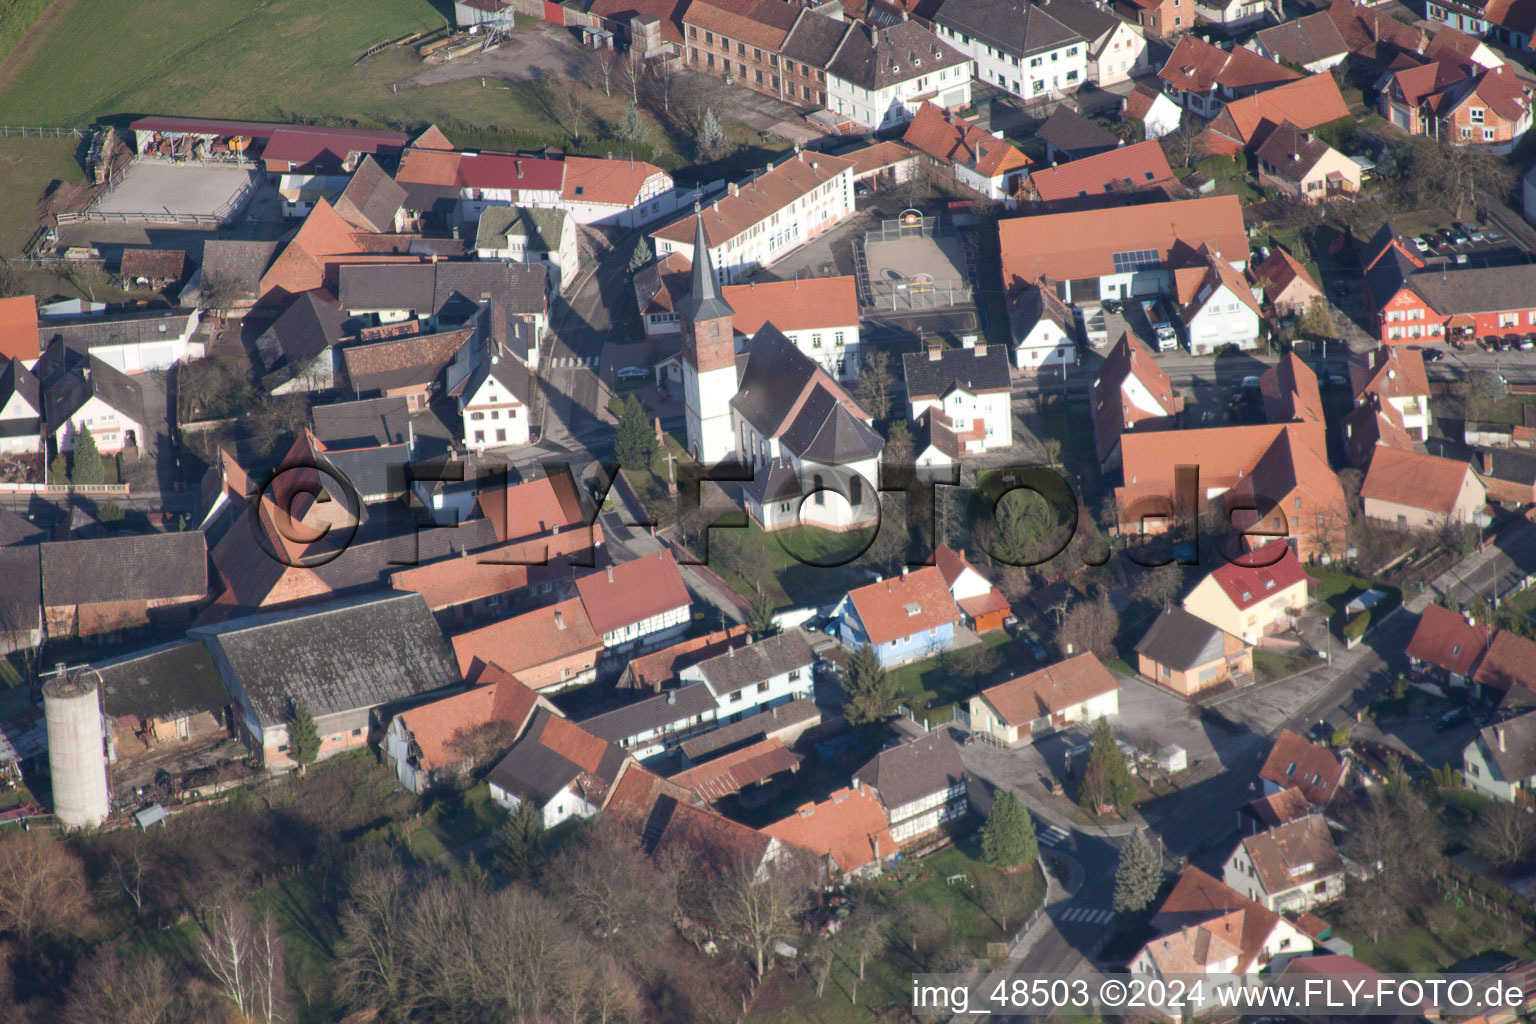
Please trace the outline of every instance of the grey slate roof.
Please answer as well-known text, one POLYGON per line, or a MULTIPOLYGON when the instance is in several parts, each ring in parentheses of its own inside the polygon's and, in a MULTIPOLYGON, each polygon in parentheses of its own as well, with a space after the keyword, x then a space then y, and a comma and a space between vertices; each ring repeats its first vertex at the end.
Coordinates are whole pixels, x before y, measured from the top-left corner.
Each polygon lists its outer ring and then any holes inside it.
POLYGON ((23 544, 36 544, 45 538, 45 531, 23 516, 8 509, 0 509, 0 546, 9 546, 23 544))
POLYGON ((1138 653, 1143 654, 1156 663, 1178 671, 1186 671, 1222 658, 1223 654, 1223 636, 1221 630, 1177 606, 1172 606, 1165 609, 1135 648, 1138 653))
POLYGON ((168 315, 161 313, 133 313, 68 321, 51 320, 40 323, 38 329, 40 350, 56 339, 62 339, 71 350, 84 354, 93 348, 118 345, 150 343, 182 336, 186 331, 191 312, 183 312, 168 315))
POLYGON ((961 759, 958 746, 950 730, 940 729, 881 751, 853 774, 853 779, 877 790, 880 802, 889 813, 905 805, 946 791, 954 785, 968 780, 968 773, 961 759))
POLYGON ((702 674, 717 695, 723 695, 798 668, 808 671, 817 659, 802 631, 791 630, 727 652, 694 665, 692 670, 702 674))
POLYGON ((206 646, 197 640, 182 640, 93 664, 101 676, 103 705, 107 714, 114 717, 131 715, 146 718, 170 719, 201 712, 214 712, 231 702, 223 681, 206 646))
POLYGON ((190 630, 188 635, 205 640, 231 695, 240 695, 263 727, 286 722, 293 700, 302 700, 316 717, 388 704, 460 683, 461 678, 453 655, 424 599, 417 592, 381 597, 364 597, 322 605, 235 619, 190 630))
POLYGON ((738 362, 740 383, 731 405, 764 436, 779 438, 800 456, 830 465, 846 463, 877 456, 884 442, 855 412, 864 412, 837 399, 841 390, 822 369, 770 323, 759 330, 738 362), (795 418, 785 422, 792 411, 795 418))
MULTIPOLYGON (((381 586, 387 575, 403 567, 419 565, 482 551, 497 544, 494 521, 484 517, 441 528, 419 528, 414 521, 399 522, 393 515, 371 515, 358 533, 335 558, 312 570, 333 592, 343 593, 381 586)), ((266 563, 278 565, 273 558, 262 556, 266 563)))
POLYGON ((547 270, 540 264, 479 261, 441 261, 435 264, 377 264, 343 265, 339 270, 338 295, 341 307, 347 310, 415 309, 419 314, 434 314, 446 320, 466 320, 475 313, 482 298, 490 299, 495 307, 508 314, 541 314, 547 311, 547 270))
POLYGON ((1079 159, 1117 148, 1121 141, 1105 129, 1065 104, 1060 104, 1036 131, 1038 137, 1071 159, 1079 159))
POLYGON ((1426 269, 1413 274, 1406 283, 1438 313, 1445 315, 1453 314, 1526 309, 1530 304, 1530 297, 1536 294, 1536 263, 1496 267, 1475 267, 1452 270, 1426 269))
POLYGON ((1270 166, 1279 177, 1292 182, 1300 182, 1332 148, 1325 142, 1287 120, 1273 129, 1256 151, 1255 155, 1270 166))
POLYGON ((828 465, 844 465, 878 457, 883 447, 883 440, 869 425, 854 417, 846 405, 838 401, 825 389, 817 388, 809 397, 801 411, 783 435, 783 440, 804 459, 828 465))
POLYGON ((39 548, 37 544, 25 544, 20 546, 0 548, 0 578, 5 579, 5 586, 0 589, 0 633, 31 631, 42 627, 42 615, 39 548))
POLYGON ((526 247, 538 251, 555 252, 559 250, 566 213, 560 210, 501 205, 486 208, 478 221, 475 244, 477 249, 503 249, 509 233, 527 238, 526 247))
POLYGON ((1008 309, 1011 330, 1015 339, 1024 339, 1042 319, 1049 319, 1070 337, 1075 337, 1075 321, 1070 308, 1052 288, 1036 283, 1014 293, 1010 298, 1008 309))
POLYGON ((1531 486, 1536 484, 1536 453, 1514 449, 1476 447, 1472 450, 1479 456, 1473 464, 1481 477, 1531 486))
POLYGON ((935 360, 929 352, 906 353, 903 357, 903 369, 909 400, 942 397, 957 385, 973 393, 1011 390, 1011 377, 1007 352, 997 345, 983 348, 944 349, 935 360))
POLYGON ((253 300, 260 296, 260 281, 282 241, 208 240, 203 246, 202 279, 205 287, 219 281, 230 281, 235 287, 239 298, 253 300))
POLYGON ((1282 58, 1300 67, 1349 52, 1349 46, 1326 10, 1311 14, 1260 30, 1256 34, 1257 41, 1276 58, 1282 58))
POLYGON ((1068 45, 1074 41, 1082 41, 1082 36, 1059 21, 1040 6, 1019 0, 946 0, 935 17, 935 22, 1015 56, 1024 56, 1068 45))
POLYGON ((944 43, 933 33, 915 21, 904 21, 876 31, 861 22, 855 22, 837 49, 835 57, 826 68, 828 73, 865 89, 875 91, 943 69, 968 64, 970 58, 944 43))
POLYGON ((781 47, 781 55, 787 60, 825 70, 851 26, 847 23, 816 13, 810 9, 806 9, 797 20, 781 47))
POLYGON ((715 709, 717 700, 706 683, 695 683, 663 692, 579 722, 584 729, 601 738, 617 743, 648 730, 660 730, 675 723, 682 722, 715 709))
POLYGON ((380 447, 368 447, 325 452, 325 459, 350 482, 364 500, 380 500, 378 496, 401 494, 408 488, 406 469, 411 460, 407 445, 397 444, 380 447))
POLYGON ((1536 711, 1531 711, 1496 725, 1491 725, 1480 730, 1472 742, 1482 748, 1485 757, 1497 765, 1504 780, 1508 782, 1522 781, 1536 774, 1536 711), (1502 730, 1505 750, 1500 751, 1499 738, 1502 730))
POLYGON ((406 400, 401 397, 386 397, 314 406, 311 411, 315 435, 333 454, 338 450, 406 444, 409 436, 409 413, 406 400))
MULTIPOLYGON (((490 782, 525 799, 532 798, 540 807, 586 774, 582 766, 542 741, 546 732, 559 730, 562 723, 546 709, 540 708, 522 737, 513 746, 504 758, 493 767, 488 776, 490 782)), ((627 757, 620 748, 608 741, 595 771, 596 780, 602 788, 613 785, 627 757)))
POLYGON ((1091 43, 1110 32, 1122 22, 1107 7, 1085 0, 1051 0, 1049 10, 1050 16, 1091 43))
POLYGON ((772 460, 764 466, 760 465, 754 468, 749 479, 740 483, 743 492, 748 495, 759 505, 765 505, 777 501, 786 501, 796 499, 802 495, 804 488, 791 460, 783 457, 772 460))
POLYGON ((392 230, 395 216, 406 199, 406 191, 374 159, 372 155, 365 155, 334 205, 335 211, 350 223, 376 233, 387 233, 392 230))
POLYGON ((709 251, 704 228, 704 217, 695 215, 696 227, 689 295, 678 305, 679 311, 689 324, 732 317, 734 311, 720 292, 709 251))
POLYGON ((199 597, 208 591, 207 549, 204 535, 199 531, 182 532, 85 539, 45 543, 41 547, 41 557, 44 604, 49 607, 199 597))
POLYGON ((726 752, 729 748, 759 739, 771 731, 776 731, 814 718, 819 719, 820 713, 813 698, 806 697, 789 702, 684 741, 680 748, 689 761, 699 763, 726 752))
POLYGON ((306 368, 316 357, 342 340, 346 333, 347 316, 323 289, 300 293, 257 340, 257 351, 268 374, 262 381, 268 390, 291 379, 306 368))
POLYGON ((68 373, 54 381, 45 391, 46 416, 51 426, 63 425, 94 396, 135 424, 144 424, 144 410, 140 384, 96 356, 91 356, 82 370, 68 373))
POLYGON ((737 391, 731 403, 753 426, 766 436, 776 436, 806 385, 815 375, 818 366, 769 322, 756 334, 748 345, 737 391))

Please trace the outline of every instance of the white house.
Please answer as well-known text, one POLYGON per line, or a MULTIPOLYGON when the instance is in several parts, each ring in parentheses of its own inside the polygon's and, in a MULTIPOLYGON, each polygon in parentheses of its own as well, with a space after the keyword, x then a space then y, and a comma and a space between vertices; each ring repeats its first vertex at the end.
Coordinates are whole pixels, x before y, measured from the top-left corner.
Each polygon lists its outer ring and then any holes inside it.
POLYGON ((1536 789, 1536 712, 1528 712, 1514 718, 1483 728, 1463 750, 1464 781, 1468 788, 1497 800, 1528 805, 1531 792, 1536 789))
POLYGON ((1118 714, 1118 681, 1092 653, 1083 653, 985 690, 969 699, 969 709, 973 731, 991 737, 1005 746, 1016 746, 1052 732, 1070 723, 1086 723, 1118 714))
POLYGON ((652 646, 678 635, 691 623, 691 597, 671 553, 666 550, 615 565, 576 580, 576 590, 594 631, 601 637, 605 648, 627 647, 634 644, 652 646))
POLYGON ((1290 628, 1307 607, 1309 579, 1300 561, 1284 540, 1273 540, 1249 554, 1250 565, 1227 562, 1217 567, 1190 591, 1182 603, 1184 610, 1225 632, 1253 645, 1263 636, 1290 628))
POLYGON ((931 103, 923 103, 903 135, 902 141, 926 156, 932 165, 952 177, 957 184, 986 198, 1007 202, 1018 192, 1026 179, 1031 160, 998 133, 989 133, 971 122, 931 103))
POLYGON ((560 210, 511 206, 488 207, 481 215, 477 228, 475 245, 479 258, 543 264, 548 271, 551 288, 562 292, 576 276, 579 254, 574 218, 560 210))
POLYGON ((960 757, 958 745, 949 730, 940 729, 883 750, 853 774, 853 787, 875 796, 890 819, 889 832, 894 841, 903 845, 938 831, 944 824, 963 817, 969 809, 969 774, 960 757))
POLYGON ((731 648, 726 652, 684 668, 679 674, 680 683, 701 682, 707 684, 716 701, 715 721, 722 725, 733 723, 767 710, 813 694, 813 667, 817 659, 802 631, 792 630, 744 646, 731 648))
POLYGON ((1141 27, 1114 15, 1108 5, 1086 0, 1051 0, 1048 10, 1052 17, 1083 37, 1087 46, 1086 81, 1103 87, 1123 82, 1150 70, 1146 40, 1141 27))
POLYGON ((1084 37, 1055 18, 1047 5, 1009 0, 947 0, 933 20, 940 38, 976 61, 976 78, 1025 99, 1041 99, 1075 91, 1087 78, 1088 46, 1084 37))
POLYGON ((487 447, 517 446, 529 443, 531 382, 528 368, 516 354, 508 353, 483 358, 481 368, 473 373, 460 395, 458 403, 462 419, 462 444, 483 453, 487 447))
POLYGON ((979 342, 972 347, 941 349, 935 343, 924 352, 904 354, 903 367, 910 419, 917 421, 928 412, 957 437, 963 452, 974 454, 1012 445, 1012 384, 1007 353, 979 342))
POLYGON ((699 193, 691 190, 678 190, 671 175, 653 164, 622 157, 595 158, 570 155, 564 159, 564 173, 559 204, 578 224, 636 228, 674 215, 699 193))
POLYGON ((633 761, 615 744, 596 737, 581 726, 540 707, 524 733, 487 775, 491 799, 510 813, 528 799, 538 808, 544 829, 552 829, 570 819, 585 819, 596 816, 633 761))
POLYGON ((47 424, 58 451, 72 451, 76 438, 83 429, 89 429, 101 454, 115 454, 144 440, 144 404, 139 384, 98 357, 90 356, 84 366, 66 373, 50 384, 43 393, 47 424))
POLYGON ((1299 913, 1340 898, 1345 888, 1345 868, 1322 814, 1314 813, 1307 816, 1243 838, 1225 863, 1223 875, 1225 884, 1270 910, 1280 913, 1299 913))
POLYGON ((21 359, 13 358, 0 369, 0 413, 0 453, 7 454, 37 453, 41 450, 40 432, 44 405, 40 383, 21 359))
POLYGON ((1429 405, 1430 391, 1422 354, 1416 349, 1401 345, 1381 345, 1364 360, 1351 360, 1350 377, 1356 404, 1366 404, 1373 395, 1397 411, 1403 428, 1414 441, 1426 441, 1432 417, 1429 405))
POLYGON ((764 325, 770 322, 805 355, 819 364, 828 374, 843 382, 857 380, 861 355, 857 288, 854 276, 797 278, 778 282, 768 281, 722 287, 721 294, 734 311, 733 323, 738 351, 744 351, 764 325))
POLYGON ((679 251, 693 263, 700 258, 694 251, 697 220, 702 220, 712 267, 720 284, 731 283, 755 269, 768 266, 806 242, 832 228, 854 213, 852 161, 817 153, 800 151, 740 184, 731 183, 726 194, 695 213, 651 233, 657 258, 679 251))
POLYGON ((1207 266, 1203 275, 1176 275, 1179 286, 1180 317, 1185 326, 1190 351, 1195 355, 1209 355, 1227 344, 1243 350, 1258 348, 1261 320, 1259 305, 1243 275, 1235 270, 1227 260, 1206 250, 1207 266))
POLYGON ((1125 118, 1141 121, 1146 139, 1157 139, 1178 130, 1183 112, 1182 107, 1162 92, 1143 82, 1137 84, 1125 98, 1122 104, 1122 113, 1125 118))
POLYGON ((1022 370, 1038 371, 1075 365, 1078 361, 1076 320, 1072 308, 1058 296, 1053 282, 1048 279, 1011 292, 1007 301, 1011 333, 1013 338, 1015 367, 1022 370))
POLYGON ((1230 35, 1258 26, 1270 18, 1270 0, 1196 0, 1196 14, 1203 20, 1230 35))
POLYGON ((946 43, 915 21, 903 21, 884 27, 873 27, 862 22, 850 23, 826 67, 827 108, 870 130, 881 130, 908 123, 924 101, 933 101, 945 109, 956 110, 971 106, 972 58, 946 43))

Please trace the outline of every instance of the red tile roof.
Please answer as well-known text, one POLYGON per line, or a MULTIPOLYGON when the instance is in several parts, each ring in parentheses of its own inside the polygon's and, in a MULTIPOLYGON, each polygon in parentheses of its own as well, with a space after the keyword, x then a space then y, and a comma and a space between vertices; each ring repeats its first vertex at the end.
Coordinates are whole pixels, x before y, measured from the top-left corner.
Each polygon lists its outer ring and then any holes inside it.
POLYGON ((696 25, 738 41, 778 53, 790 29, 795 23, 800 8, 773 0, 692 0, 682 17, 684 24, 696 25))
POLYGON ((583 652, 597 653, 602 647, 601 637, 594 631, 579 599, 575 598, 535 610, 450 638, 462 673, 469 673, 475 663, 496 664, 513 673, 537 668, 583 652))
POLYGON ((1261 145, 1276 126, 1288 120, 1300 129, 1309 129, 1349 116, 1348 106, 1331 74, 1323 72, 1230 102, 1211 124, 1210 134, 1226 142, 1225 147, 1206 140, 1206 149, 1230 155, 1238 150, 1261 145))
POLYGON ((946 544, 941 544, 935 549, 934 556, 935 565, 943 576, 946 586, 952 588, 956 582, 966 570, 976 571, 963 554, 946 544))
POLYGON ((1343 418, 1346 451, 1351 466, 1366 467, 1378 444, 1403 450, 1412 450, 1414 441, 1407 433, 1401 415, 1394 406, 1373 395, 1368 401, 1354 407, 1343 418))
POLYGON ((1329 975, 1348 977, 1379 975, 1381 972, 1351 956, 1342 954, 1324 954, 1315 956, 1299 957, 1289 961, 1281 972, 1282 976, 1288 974, 1329 975))
POLYGON ((476 511, 490 519, 499 541, 514 541, 584 527, 586 519, 574 481, 569 473, 559 472, 550 476, 528 481, 506 488, 488 488, 477 495, 471 515, 476 511))
POLYGON ((1182 35, 1158 76, 1177 88, 1188 92, 1203 93, 1209 92, 1219 85, 1235 90, 1246 90, 1278 85, 1299 79, 1304 76, 1240 46, 1228 51, 1191 35, 1182 35))
POLYGON ((628 208, 638 204, 644 184, 654 176, 666 173, 655 165, 630 158, 616 158, 602 159, 589 157, 567 156, 564 161, 562 199, 570 202, 606 204, 628 208))
POLYGON ((633 688, 659 691, 669 682, 676 679, 682 669, 725 652, 732 642, 745 636, 750 631, 744 624, 690 638, 673 645, 633 659, 628 664, 625 675, 633 688))
POLYGON ((662 38, 677 47, 677 52, 681 53, 684 40, 682 25, 682 16, 687 7, 687 0, 595 0, 588 12, 604 19, 610 29, 620 28, 627 33, 631 21, 638 16, 653 15, 659 19, 662 38))
POLYGON ((1299 280, 1309 287, 1317 296, 1322 296, 1322 291, 1312 279, 1306 268, 1289 253, 1277 246, 1273 249, 1270 257, 1251 271, 1255 281, 1266 281, 1265 294, 1271 298, 1284 292, 1293 283, 1299 280))
POLYGON ((1230 921, 1244 967, 1255 965, 1263 951, 1265 943, 1281 919, 1279 915, 1228 887, 1219 880, 1193 866, 1187 866, 1151 921, 1152 925, 1160 934, 1208 922, 1219 922, 1224 934, 1230 921))
POLYGON ((411 236, 382 236, 357 231, 333 209, 327 200, 320 198, 296 232, 262 276, 259 288, 263 296, 273 293, 292 295, 325 287, 336 266, 348 262, 421 262, 421 257, 406 252, 411 236))
POLYGON ((1360 491, 1362 499, 1381 501, 1429 511, 1444 515, 1452 512, 1471 468, 1467 462, 1382 446, 1374 452, 1360 491))
POLYGON ((751 785, 766 781, 778 773, 797 770, 802 758, 786 748, 780 739, 768 738, 672 776, 669 781, 688 790, 704 800, 714 802, 734 794, 751 785))
POLYGON ((1282 787, 1296 786, 1314 806, 1325 806, 1336 793, 1344 774, 1344 767, 1335 755, 1325 747, 1312 743, 1290 729, 1282 729, 1260 771, 1260 777, 1282 787))
POLYGON ((1267 419, 1271 422, 1284 422, 1299 421, 1324 422, 1324 411, 1316 374, 1291 350, 1274 366, 1260 375, 1260 388, 1267 419))
POLYGON ((857 178, 915 157, 916 153, 913 148, 895 139, 871 143, 856 150, 844 152, 840 155, 853 162, 853 175, 857 178))
POLYGON ((1092 156, 1032 172, 1030 182, 1043 202, 1114 192, 1156 187, 1176 180, 1159 143, 1154 139, 1126 146, 1092 156))
POLYGON ((871 644, 875 647, 943 625, 957 623, 961 616, 938 567, 926 567, 849 591, 848 595, 871 644))
POLYGON ((1460 614, 1442 606, 1431 604, 1424 609, 1406 650, 1408 656, 1464 678, 1469 678, 1490 641, 1492 630, 1487 624, 1471 622, 1460 614))
POLYGON ((1505 630, 1497 630, 1472 678, 1480 685, 1492 690, 1505 693, 1517 686, 1536 691, 1536 642, 1505 630))
POLYGON ((1312 813, 1310 804, 1299 788, 1292 786, 1252 801, 1248 805, 1249 812, 1269 829, 1307 816, 1312 813))
MULTIPOLYGON (((848 160, 814 152, 800 152, 758 175, 740 186, 736 194, 728 194, 712 201, 702 212, 708 246, 715 248, 759 224, 852 167, 848 160)), ((652 237, 691 247, 695 237, 695 215, 691 214, 651 233, 652 237)), ((786 6, 771 0, 774 6, 786 6)))
POLYGON ((1273 595, 1308 579, 1304 568, 1295 553, 1284 540, 1274 540, 1244 555, 1240 560, 1243 564, 1231 562, 1218 567, 1211 574, 1233 605, 1242 610, 1264 602, 1273 595))
POLYGON ((577 580, 576 588, 594 630, 602 635, 691 604, 691 598, 672 554, 666 550, 616 565, 577 580))
POLYGON ((1373 393, 1385 398, 1429 397, 1430 390, 1422 354, 1417 350, 1398 345, 1382 345, 1365 361, 1352 360, 1350 367, 1351 383, 1357 403, 1373 393))
POLYGON ((944 110, 931 102, 924 102, 903 134, 903 142, 942 163, 968 167, 984 178, 992 179, 1029 166, 1030 159, 1006 140, 999 139, 975 125, 944 110))
POLYGON ((526 725, 539 701, 535 692, 495 666, 490 666, 481 678, 481 684, 463 693, 422 705, 400 714, 400 718, 408 730, 418 751, 418 764, 424 771, 432 771, 467 759, 454 745, 461 735, 494 722, 503 722, 515 727, 506 737, 509 741, 515 738, 526 725))
POLYGON ((1174 418, 1184 407, 1183 397, 1174 388, 1168 375, 1156 361, 1150 348, 1127 332, 1109 353, 1091 387, 1090 400, 1099 459, 1104 460, 1119 442, 1123 432, 1132 429, 1153 430, 1173 428, 1174 418), (1156 408, 1148 409, 1131 397, 1144 392, 1156 408), (1141 387, 1126 387, 1134 379, 1141 387))
POLYGON ((1055 664, 984 690, 980 694, 1009 725, 1022 726, 1048 715, 1059 713, 1100 695, 1118 690, 1118 681, 1092 653, 1082 653, 1055 664))
POLYGON ((28 361, 37 359, 40 353, 37 306, 34 296, 18 296, 0 299, 0 355, 6 360, 17 358, 28 361))
MULTIPOLYGON (((721 290, 722 296, 734 311, 733 326, 736 331, 749 336, 755 335, 767 321, 784 332, 859 325, 857 289, 854 276, 824 277, 723 286, 721 290)), ((829 346, 832 340, 829 336, 825 341, 829 346)))
POLYGON ((666 814, 666 820, 657 840, 655 852, 682 851, 692 855, 703 869, 719 875, 726 875, 743 869, 756 870, 772 852, 774 837, 731 820, 711 809, 697 807, 664 797, 657 803, 656 814, 666 814))
POLYGON ((592 533, 576 530, 532 540, 510 543, 458 558, 448 558, 423 565, 404 568, 389 575, 393 589, 419 592, 434 611, 513 591, 528 585, 531 577, 551 569, 551 562, 568 562, 567 556, 587 551, 601 541, 601 526, 594 525, 592 533))
POLYGON ((1113 274, 1115 253, 1146 249, 1155 250, 1165 267, 1171 256, 1191 256, 1205 243, 1228 260, 1247 261, 1249 241, 1243 224, 1241 203, 1236 196, 1217 196, 1198 199, 1006 219, 998 225, 1005 288, 1010 290, 1047 275, 1057 280, 1074 280, 1113 274))
POLYGON ((843 788, 832 793, 826 801, 802 806, 793 814, 761 829, 764 834, 830 858, 838 871, 845 873, 857 871, 873 863, 887 859, 898 852, 899 848, 889 831, 889 819, 885 810, 872 795, 861 790, 843 788))

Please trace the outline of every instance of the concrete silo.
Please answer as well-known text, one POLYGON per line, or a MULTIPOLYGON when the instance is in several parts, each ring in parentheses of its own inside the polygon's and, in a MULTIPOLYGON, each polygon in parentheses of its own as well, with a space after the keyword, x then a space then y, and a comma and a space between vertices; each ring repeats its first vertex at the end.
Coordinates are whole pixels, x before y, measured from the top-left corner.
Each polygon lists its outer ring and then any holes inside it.
POLYGON ((104 754, 102 718, 99 704, 98 683, 93 674, 62 674, 44 684, 43 690, 50 773, 55 814, 67 827, 89 827, 101 824, 109 815, 107 766, 104 754))

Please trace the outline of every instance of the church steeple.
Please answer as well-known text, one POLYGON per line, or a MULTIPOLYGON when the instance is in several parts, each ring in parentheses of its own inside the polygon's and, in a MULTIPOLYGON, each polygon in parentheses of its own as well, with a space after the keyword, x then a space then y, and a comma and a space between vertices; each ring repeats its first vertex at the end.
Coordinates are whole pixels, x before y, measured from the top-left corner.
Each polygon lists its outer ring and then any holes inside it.
POLYGON ((687 301, 680 312, 692 324, 733 317, 733 310, 720 294, 708 248, 703 222, 703 213, 695 203, 695 218, 696 226, 691 273, 691 286, 687 301))

